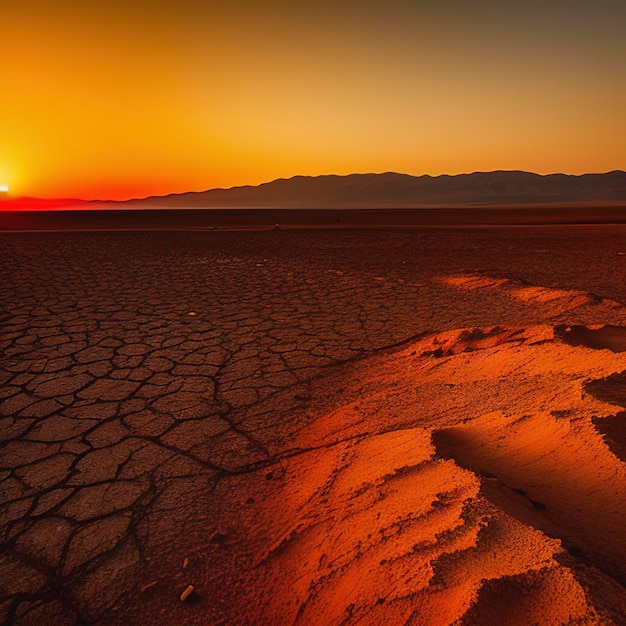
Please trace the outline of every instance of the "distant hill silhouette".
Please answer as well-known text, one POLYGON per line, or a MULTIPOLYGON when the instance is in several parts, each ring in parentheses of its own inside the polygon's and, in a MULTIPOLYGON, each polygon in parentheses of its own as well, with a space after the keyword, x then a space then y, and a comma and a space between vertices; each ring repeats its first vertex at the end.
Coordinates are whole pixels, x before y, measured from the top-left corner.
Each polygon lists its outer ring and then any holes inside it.
POLYGON ((427 176, 413 176, 399 173, 336 175, 328 175, 312 177, 300 176, 276 180, 256 186, 246 186, 152 197, 124 202, 123 206, 143 207, 284 208, 419 207, 471 205, 501 205, 563 203, 610 203, 626 201, 626 172, 620 170, 601 174, 568 175, 562 174, 541 175, 520 171, 500 171, 455 175, 427 176))

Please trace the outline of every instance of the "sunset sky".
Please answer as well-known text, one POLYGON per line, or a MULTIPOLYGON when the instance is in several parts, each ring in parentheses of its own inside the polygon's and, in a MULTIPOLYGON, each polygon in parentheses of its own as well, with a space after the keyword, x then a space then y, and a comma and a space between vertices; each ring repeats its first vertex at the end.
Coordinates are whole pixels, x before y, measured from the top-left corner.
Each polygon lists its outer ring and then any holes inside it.
POLYGON ((0 185, 9 185, 11 194, 48 197, 124 198, 256 183, 299 174, 397 171, 417 175, 509 169, 577 173, 626 169, 626 2, 622 0, 479 1, 463 0, 310 1, 290 2, 114 0, 99 3, 74 0, 9 0, 1 13, 0 185))

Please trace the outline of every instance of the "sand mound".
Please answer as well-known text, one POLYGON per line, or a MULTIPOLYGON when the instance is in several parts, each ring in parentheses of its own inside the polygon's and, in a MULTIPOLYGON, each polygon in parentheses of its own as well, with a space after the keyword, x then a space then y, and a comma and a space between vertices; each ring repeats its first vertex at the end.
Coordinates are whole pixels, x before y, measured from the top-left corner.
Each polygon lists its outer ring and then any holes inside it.
POLYGON ((564 290, 552 289, 544 287, 529 286, 510 290, 513 296, 524 302, 544 303, 556 300, 568 301, 572 304, 572 308, 588 302, 591 300, 590 296, 582 292, 571 290, 564 290))
MULTIPOLYGON (((617 623, 626 612, 623 587, 626 582, 626 468, 605 440, 593 419, 614 412, 605 399, 588 392, 591 380, 604 380, 625 368, 624 358, 617 353, 566 344, 551 326, 525 328, 460 329, 432 335, 311 382, 311 402, 285 425, 276 461, 254 473, 222 479, 215 489, 229 523, 213 531, 229 539, 206 550, 204 557, 213 567, 208 586, 220 582, 238 593, 238 616, 245 624, 262 616, 262 623, 404 623, 412 620, 424 624, 617 623)), ((226 603, 212 617, 232 620, 226 603)), ((250 429, 255 421, 251 414, 246 423, 250 429)))
POLYGON ((466 276, 458 276, 444 277, 439 279, 439 282, 446 285, 459 288, 470 291, 481 289, 499 287, 508 282, 508 279, 500 278, 494 278, 482 275, 468 275, 466 276))
POLYGON ((594 624, 598 622, 596 613, 589 610, 584 593, 577 584, 572 573, 563 568, 546 568, 518 575, 485 581, 475 602, 459 622, 459 626, 492 626, 496 624, 505 624, 509 626, 526 626, 530 624, 541 624, 545 626, 559 626, 574 620, 578 623, 594 624))
POLYGON ((586 305, 600 306, 610 309, 623 309, 622 305, 613 300, 601 297, 596 294, 577 290, 558 289, 544 286, 530 285, 524 282, 511 279, 493 277, 486 275, 478 275, 470 274, 466 275, 439 277, 436 281, 447 286, 468 291, 475 291, 500 292, 505 296, 529 306, 541 307, 544 317, 550 318, 560 316, 568 312, 586 305))
POLYGON ((458 464, 486 478, 484 494, 510 514, 554 537, 559 537, 566 547, 572 547, 600 569, 622 583, 626 583, 626 538, 621 530, 626 512, 626 467, 611 452, 590 421, 580 420, 575 422, 548 414, 514 417, 492 414, 466 425, 435 432, 433 438, 440 456, 454 458, 458 464), (603 532, 598 533, 601 519, 603 532))

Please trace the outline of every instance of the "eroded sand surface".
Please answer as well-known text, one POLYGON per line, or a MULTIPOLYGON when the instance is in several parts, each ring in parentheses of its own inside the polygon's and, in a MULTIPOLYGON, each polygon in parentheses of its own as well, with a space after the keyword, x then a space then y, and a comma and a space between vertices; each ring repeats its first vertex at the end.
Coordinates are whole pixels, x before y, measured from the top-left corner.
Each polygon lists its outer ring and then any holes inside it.
POLYGON ((626 620, 626 294, 626 229, 621 227, 549 227, 383 232, 329 232, 61 234, 0 234, 2 386, 0 392, 2 552, 0 556, 1 618, 21 624, 535 624, 623 624, 626 620), (183 603, 178 597, 190 583, 196 591, 183 603))

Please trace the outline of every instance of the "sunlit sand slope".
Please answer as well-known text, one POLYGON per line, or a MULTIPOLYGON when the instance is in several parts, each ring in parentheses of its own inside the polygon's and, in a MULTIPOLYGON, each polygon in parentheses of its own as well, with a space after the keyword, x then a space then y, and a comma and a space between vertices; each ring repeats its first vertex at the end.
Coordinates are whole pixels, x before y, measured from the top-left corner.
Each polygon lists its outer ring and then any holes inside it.
MULTIPOLYGON (((427 336, 395 351, 362 362, 313 383, 311 405, 283 428, 279 463, 270 470, 221 482, 217 489, 227 511, 210 559, 215 568, 207 575, 214 586, 224 582, 236 591, 241 620, 252 623, 260 615, 265 623, 401 623, 440 624, 619 623, 626 613, 623 585, 626 581, 626 467, 611 449, 596 425, 617 408, 592 391, 592 384, 626 368, 626 357, 616 351, 569 344, 566 329, 539 327, 464 329, 427 336), (236 555, 229 542, 238 546, 236 555)), ((230 616, 228 601, 215 608, 215 618, 230 616)))

